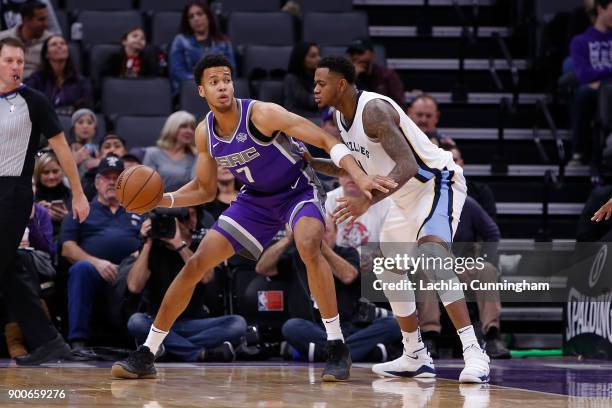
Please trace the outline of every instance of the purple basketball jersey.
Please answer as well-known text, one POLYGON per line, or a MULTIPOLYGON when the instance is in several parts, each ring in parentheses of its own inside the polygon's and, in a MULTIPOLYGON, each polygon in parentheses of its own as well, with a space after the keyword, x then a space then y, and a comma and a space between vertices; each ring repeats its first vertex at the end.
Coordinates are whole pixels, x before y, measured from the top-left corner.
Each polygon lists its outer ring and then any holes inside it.
POLYGON ((246 99, 237 99, 240 112, 240 122, 232 136, 228 139, 221 138, 216 135, 214 129, 214 117, 213 112, 209 112, 206 118, 208 126, 210 154, 216 161, 219 166, 226 167, 248 189, 263 193, 273 194, 285 191, 297 182, 300 177, 311 178, 304 171, 306 164, 302 157, 300 149, 306 149, 302 143, 283 133, 279 133, 269 142, 263 142, 252 135, 248 127, 252 105, 258 101, 246 99))

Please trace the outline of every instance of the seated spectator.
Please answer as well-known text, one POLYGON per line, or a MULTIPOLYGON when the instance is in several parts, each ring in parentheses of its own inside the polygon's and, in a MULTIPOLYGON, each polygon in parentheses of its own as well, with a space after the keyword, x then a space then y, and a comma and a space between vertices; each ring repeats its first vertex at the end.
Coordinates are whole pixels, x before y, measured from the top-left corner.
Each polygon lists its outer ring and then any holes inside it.
POLYGON ((34 199, 38 204, 47 209, 51 218, 53 226, 53 237, 58 237, 63 219, 68 213, 71 203, 72 194, 70 189, 64 182, 64 174, 54 153, 50 150, 40 152, 36 159, 33 175, 36 187, 34 199))
MULTIPOLYGON (((0 26, 4 29, 12 28, 22 23, 22 18, 20 11, 24 4, 25 3, 32 0, 2 0, 0 3, 0 26)), ((62 35, 62 30, 60 26, 51 0, 40 0, 40 2, 45 4, 47 9, 48 30, 53 34, 62 35)))
POLYGON ((65 114, 71 114, 79 108, 92 106, 93 102, 91 84, 83 77, 79 73, 70 56, 68 45, 63 37, 54 35, 46 39, 42 47, 40 59, 40 68, 24 81, 29 86, 40 91, 47 96, 58 113, 65 114))
POLYGON ((612 185, 607 185, 594 188, 590 194, 581 213, 578 225, 577 234, 576 238, 578 242, 595 242, 599 241, 606 242, 612 242, 612 219, 611 221, 612 208, 612 185))
MULTIPOLYGON (((39 274, 54 274, 51 258, 55 250, 52 240, 52 229, 51 220, 46 209, 38 204, 33 204, 30 219, 26 228, 17 253, 10 267, 14 272, 4 274, 1 284, 8 289, 3 293, 8 316, 8 322, 5 327, 5 333, 9 354, 20 365, 37 365, 45 362, 70 357, 70 349, 53 325, 45 302, 41 300, 39 274), (27 354, 28 349, 32 352, 27 354)), ((35 182, 32 187, 35 193, 35 182)))
POLYGON ((122 156, 121 157, 124 163, 125 170, 142 164, 141 160, 136 156, 132 154, 129 153, 122 156))
POLYGON ((570 47, 570 53, 573 67, 579 86, 576 92, 574 100, 572 132, 573 132, 573 151, 571 164, 589 163, 591 154, 591 148, 602 148, 598 146, 591 146, 593 130, 591 125, 597 106, 597 96, 599 87, 602 81, 612 80, 612 55, 609 51, 609 45, 612 40, 612 0, 596 0, 596 10, 597 16, 594 24, 583 33, 573 38, 570 47))
MULTIPOLYGON (((202 236, 195 234, 203 227, 198 224, 197 207, 173 211, 171 221, 176 225, 174 234, 171 238, 155 236, 156 228, 152 228, 152 223, 159 223, 158 219, 148 219, 143 224, 145 242, 142 249, 137 256, 132 256, 120 266, 129 270, 127 277, 127 289, 133 295, 140 295, 144 293, 149 302, 146 313, 135 313, 129 318, 128 329, 140 344, 144 343, 166 291, 185 263, 193 254, 199 243, 193 238, 202 236)), ((210 317, 204 302, 204 285, 214 278, 213 269, 205 272, 184 312, 180 315, 163 342, 165 352, 178 360, 190 362, 203 361, 233 361, 235 357, 234 346, 238 345, 245 334, 247 325, 243 317, 236 315, 229 315, 218 317, 210 317)))
POLYGON ((379 93, 389 97, 395 101, 399 106, 404 107, 405 103, 404 86, 402 81, 395 70, 377 64, 374 60, 375 56, 373 44, 369 39, 360 39, 352 42, 346 51, 355 68, 356 74, 356 84, 358 89, 379 93))
POLYGON ((69 132, 69 138, 74 159, 78 167, 81 175, 89 169, 96 166, 98 162, 94 159, 98 156, 98 150, 96 146, 93 142, 96 133, 97 121, 96 115, 90 109, 82 108, 73 113, 71 119, 71 128, 69 132))
POLYGON ((283 88, 284 99, 283 104, 286 109, 294 113, 307 117, 318 116, 319 113, 317 104, 314 99, 313 88, 314 90, 314 73, 320 59, 320 54, 319 49, 315 43, 298 43, 293 47, 289 61, 288 72, 284 79, 283 88))
POLYGON ((125 159, 124 158, 127 153, 126 143, 124 139, 115 134, 109 133, 103 138, 96 158, 89 161, 93 167, 89 168, 82 176, 81 181, 85 195, 91 202, 96 194, 95 180, 97 173, 99 163, 105 158, 109 156, 115 156, 121 158, 124 163, 124 167, 127 168, 125 159))
MULTIPOLYGON (((496 201, 492 189, 485 183, 473 181, 470 177, 466 177, 466 183, 468 190, 468 195, 477 201, 480 206, 484 209, 491 218, 495 221, 497 220, 497 216, 496 201)), ((452 153, 454 162, 461 167, 464 168, 464 161, 459 148, 453 145, 443 145, 442 147, 452 153)))
POLYGON ((24 78, 28 78, 41 64, 41 51, 43 44, 52 34, 47 30, 48 26, 48 12, 46 4, 36 0, 24 2, 20 9, 20 13, 22 20, 21 24, 0 32, 0 39, 8 37, 12 37, 17 38, 22 41, 25 47, 25 55, 24 78))
POLYGON ((174 95, 178 94, 182 82, 189 79, 193 80, 193 68, 202 57, 209 54, 222 54, 229 59, 235 71, 236 65, 233 49, 229 38, 220 31, 213 15, 208 6, 202 0, 195 0, 188 3, 183 9, 179 33, 172 42, 170 54, 170 74, 174 95))
MULTIPOLYGON (((332 218, 328 216, 323 248, 323 254, 330 265, 334 277, 338 307, 341 323, 341 327, 353 361, 384 361, 388 355, 386 344, 401 340, 400 330, 394 318, 388 317, 365 321, 359 318, 360 296, 359 263, 359 253, 353 248, 336 246, 336 229, 332 218)), ((319 322, 318 309, 310 300, 307 306, 310 310, 298 313, 302 316, 312 316, 313 320, 300 317, 292 317, 282 327, 282 334, 292 348, 294 358, 307 361, 325 361, 327 357, 325 349, 327 343, 325 330, 319 322)), ((285 237, 265 250, 256 266, 256 272, 265 276, 274 276, 280 273, 300 275, 297 279, 305 279, 305 268, 295 248, 291 231, 287 228, 285 237)))
POLYGON ((194 140, 196 123, 195 117, 191 114, 185 111, 177 111, 170 115, 166 121, 162 130, 156 146, 147 148, 144 158, 143 164, 153 168, 158 171, 164 183, 164 187, 165 191, 175 191, 194 178, 194 171, 196 156, 195 144, 194 140))
POLYGON ((118 266, 121 261, 139 248, 140 240, 141 216, 128 213, 120 206, 116 195, 115 184, 119 175, 124 168, 120 158, 109 156, 100 163, 95 183, 98 196, 91 203, 91 210, 88 218, 81 223, 71 217, 65 217, 61 235, 62 254, 72 265, 69 270, 68 285, 68 338, 74 348, 82 349, 90 338, 90 322, 97 294, 104 293, 102 297, 105 301, 104 308, 110 323, 116 328, 121 329, 126 324, 121 319, 121 307, 125 287, 118 275, 118 266))
POLYGON ((135 27, 123 34, 122 39, 122 47, 120 51, 111 55, 105 63, 101 73, 102 77, 108 76, 113 77, 129 78, 148 77, 159 75, 159 58, 158 53, 154 47, 147 45, 145 34, 141 27, 135 27))
MULTIPOLYGON (((485 283, 497 282, 498 276, 496 267, 497 247, 501 234, 497 225, 493 220, 475 200, 467 196, 454 239, 453 248, 454 256, 471 257, 484 256, 487 261, 482 269, 476 268, 468 269, 463 273, 457 275, 460 281, 468 284, 475 279, 485 283), (476 241, 480 241, 491 244, 481 246, 486 253, 480 253, 476 241)), ((510 352, 500 338, 500 326, 501 304, 498 290, 484 291, 474 291, 478 307, 485 343, 484 349, 491 358, 510 358, 510 352)), ((416 294, 419 323, 422 332, 423 340, 433 358, 437 358, 437 346, 436 341, 439 337, 441 331, 439 302, 434 291, 422 290, 417 290, 416 294)), ((424 273, 417 272, 417 276, 424 281, 428 280, 424 273)))
POLYGON ((406 112, 411 119, 430 139, 433 143, 439 146, 446 145, 450 145, 454 146, 455 142, 449 137, 442 135, 439 131, 437 127, 440 117, 437 100, 428 94, 424 93, 419 95, 412 101, 411 105, 407 108, 406 112))
POLYGON ((217 196, 215 200, 205 204, 204 208, 217 220, 222 213, 230 206, 231 202, 235 200, 238 195, 240 184, 235 178, 233 174, 226 168, 218 165, 217 170, 217 184, 218 188, 217 192, 217 196))

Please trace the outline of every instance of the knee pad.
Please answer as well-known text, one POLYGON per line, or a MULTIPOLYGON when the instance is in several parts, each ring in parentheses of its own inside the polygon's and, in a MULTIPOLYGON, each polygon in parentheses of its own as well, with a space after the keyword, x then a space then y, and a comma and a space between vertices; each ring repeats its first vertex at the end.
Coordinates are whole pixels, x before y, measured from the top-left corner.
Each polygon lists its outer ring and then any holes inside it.
POLYGON ((414 291, 409 286, 410 282, 406 274, 396 273, 386 270, 379 275, 379 279, 383 282, 383 290, 391 306, 395 316, 404 317, 412 315, 416 311, 416 307, 414 291), (402 289, 390 289, 388 284, 394 284, 396 287, 401 285, 402 289))
MULTIPOLYGON (((420 269, 427 277, 431 283, 447 282, 451 286, 457 288, 461 284, 452 267, 446 267, 450 264, 447 260, 453 256, 443 245, 433 242, 427 242, 419 245, 419 256, 424 264, 421 265, 420 269)), ((444 306, 459 300, 463 299, 464 295, 461 289, 442 289, 437 291, 444 306)))

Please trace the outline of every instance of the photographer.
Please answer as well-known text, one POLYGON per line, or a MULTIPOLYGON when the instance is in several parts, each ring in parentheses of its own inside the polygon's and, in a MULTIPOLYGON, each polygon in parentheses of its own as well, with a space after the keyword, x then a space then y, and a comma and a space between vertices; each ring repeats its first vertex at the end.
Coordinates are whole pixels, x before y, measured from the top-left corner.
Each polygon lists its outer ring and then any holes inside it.
MULTIPOLYGON (((385 345, 401 338, 397 324, 393 317, 383 317, 377 318, 374 305, 360 298, 359 255, 355 248, 336 246, 336 228, 332 219, 328 216, 322 252, 331 267, 335 282, 339 314, 342 322, 341 327, 353 361, 386 361, 388 357, 387 349, 385 345)), ((318 317, 318 307, 310 300, 307 305, 302 306, 304 310, 299 312, 297 307, 291 307, 290 312, 295 315, 312 316, 312 320, 295 317, 288 320, 282 327, 283 336, 295 351, 294 356, 298 359, 312 361, 325 361, 327 357, 325 349, 326 335, 318 317)), ((280 273, 292 273, 297 280, 304 280, 306 276, 304 265, 297 252, 291 232, 287 230, 285 237, 265 250, 256 267, 256 272, 265 276, 273 276, 280 273)), ((305 298, 297 294, 291 298, 305 298)), ((301 286, 293 285, 294 289, 301 286)), ((306 284, 300 287, 306 288, 306 284)))
MULTIPOLYGON (((203 212, 202 220, 198 220, 197 207, 180 209, 157 209, 151 214, 151 218, 143 223, 144 244, 139 254, 131 257, 121 265, 120 269, 129 268, 127 279, 127 289, 133 295, 142 295, 147 300, 146 313, 134 313, 128 321, 128 330, 140 344, 145 341, 166 291, 184 264, 192 255, 206 231, 214 221, 209 213, 203 212)), ((209 313, 204 303, 204 284, 212 280, 214 276, 213 269, 207 271, 196 288, 186 309, 176 322, 165 339, 159 355, 166 352, 179 360, 188 362, 203 361, 233 361, 235 357, 234 347, 246 333, 246 322, 241 316, 235 315, 216 317, 208 317, 209 313)))

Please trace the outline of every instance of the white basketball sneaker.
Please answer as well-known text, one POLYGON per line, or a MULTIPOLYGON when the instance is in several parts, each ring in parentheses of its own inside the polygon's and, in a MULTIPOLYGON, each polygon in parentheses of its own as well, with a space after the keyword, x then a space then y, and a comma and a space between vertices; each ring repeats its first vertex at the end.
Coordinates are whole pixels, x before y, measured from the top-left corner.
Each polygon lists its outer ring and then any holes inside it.
POLYGON ((422 378, 435 377, 436 373, 432 358, 430 356, 425 347, 424 347, 411 355, 401 354, 403 355, 392 361, 373 365, 372 370, 375 374, 385 377, 403 377, 422 378))
POLYGON ((462 383, 485 383, 489 382, 489 366, 490 360, 485 351, 480 348, 477 344, 473 344, 465 349, 463 353, 464 355, 465 366, 460 375, 458 380, 462 383))

